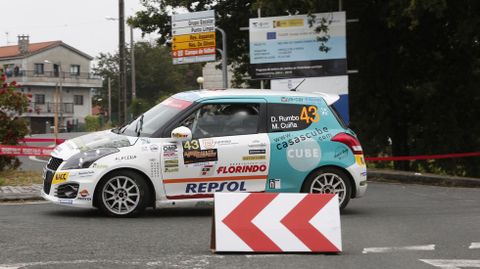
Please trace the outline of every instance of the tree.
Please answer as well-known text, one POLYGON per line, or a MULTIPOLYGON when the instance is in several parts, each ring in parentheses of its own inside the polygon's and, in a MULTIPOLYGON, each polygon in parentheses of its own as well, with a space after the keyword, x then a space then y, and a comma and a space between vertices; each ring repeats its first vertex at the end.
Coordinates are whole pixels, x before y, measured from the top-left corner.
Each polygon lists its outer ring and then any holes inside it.
MULTIPOLYGON (((349 76, 351 124, 359 135, 367 156, 390 154, 395 156, 435 154, 480 151, 480 121, 477 117, 480 113, 480 19, 480 1, 468 0, 393 0, 389 1, 369 0, 364 1, 343 0, 347 18, 359 19, 358 23, 347 23, 347 52, 349 69, 357 69, 360 73, 349 76)), ((170 17, 172 10, 199 11, 209 9, 215 9, 217 25, 228 33, 229 63, 234 65, 236 83, 243 82, 249 64, 248 31, 239 31, 240 27, 248 26, 248 19, 257 17, 257 8, 261 8, 262 16, 276 16, 334 11, 338 10, 338 1, 319 0, 246 0, 220 1, 208 0, 198 1, 176 0, 142 0, 146 10, 137 12, 131 23, 148 33, 156 32, 160 34, 159 44, 164 44, 170 36, 170 17)), ((480 157, 395 163, 395 168, 408 170, 413 168, 422 171, 446 172, 459 175, 480 176, 480 157)), ((254 81, 246 81, 251 86, 257 86, 254 81)))
MULTIPOLYGON (((131 89, 127 89, 127 94, 128 104, 136 106, 134 108, 130 107, 129 111, 135 115, 141 111, 154 105, 160 96, 171 95, 177 92, 182 91, 190 90, 198 88, 196 78, 201 75, 201 64, 187 65, 173 65, 169 50, 167 47, 160 45, 155 45, 145 42, 135 42, 136 76, 136 97, 141 100, 142 108, 137 107, 140 100, 132 102, 131 97, 131 89)), ((104 78, 103 86, 98 92, 96 98, 98 104, 105 109, 108 107, 108 94, 107 79, 111 78, 112 100, 112 114, 115 122, 118 109, 118 91, 119 79, 117 75, 119 71, 118 65, 119 61, 118 53, 114 54, 115 55, 102 53, 97 57, 98 65, 94 68, 94 72, 98 75, 104 78)), ((131 61, 127 57, 127 85, 131 85, 131 61)), ((126 55, 131 55, 127 51, 126 55)))
MULTIPOLYGON (((479 39, 480 19, 477 14, 480 9, 480 3, 476 1, 446 1, 442 0, 422 1, 397 0, 385 2, 372 0, 359 2, 348 1, 345 6, 350 17, 360 19, 358 23, 349 28, 349 65, 359 70, 358 74, 350 77, 350 92, 352 124, 359 134, 368 155, 373 156, 390 150, 394 156, 435 154, 480 151, 480 140, 477 134, 480 130, 480 122, 477 118, 480 112, 480 90, 480 48, 479 39), (390 137, 392 141, 391 149, 387 142, 390 137)), ((459 175, 480 176, 479 157, 430 161, 402 162, 395 163, 395 168, 408 170, 412 168, 423 171, 441 171, 459 175)))
MULTIPOLYGON (((15 91, 18 87, 15 81, 9 82, 8 84, 6 77, 0 69, 0 144, 5 145, 17 145, 19 139, 23 138, 29 131, 27 122, 18 116, 25 111, 28 105, 28 97, 22 93, 15 91)), ((19 160, 15 157, 0 155, 0 171, 6 169, 4 168, 11 169, 18 167, 20 164, 19 160)))
MULTIPOLYGON (((129 20, 132 25, 140 29, 145 33, 157 32, 161 36, 158 40, 159 44, 166 44, 171 38, 171 28, 170 17, 172 14, 172 10, 187 10, 190 12, 200 11, 211 9, 215 10, 216 25, 227 32, 228 64, 232 64, 234 68, 234 77, 233 84, 238 86, 244 83, 250 86, 259 86, 259 81, 246 80, 249 64, 248 31, 241 31, 240 28, 249 25, 249 19, 257 16, 257 9, 261 9, 262 16, 277 16, 293 14, 310 14, 319 10, 330 10, 335 9, 338 5, 337 1, 297 0, 253 1, 255 0, 224 0, 220 1, 214 0, 193 1, 185 0, 142 0, 141 3, 145 6, 146 10, 137 12, 135 16, 129 20)), ((217 35, 217 44, 222 44, 220 35, 217 35)), ((318 30, 325 31, 325 27, 318 30)))

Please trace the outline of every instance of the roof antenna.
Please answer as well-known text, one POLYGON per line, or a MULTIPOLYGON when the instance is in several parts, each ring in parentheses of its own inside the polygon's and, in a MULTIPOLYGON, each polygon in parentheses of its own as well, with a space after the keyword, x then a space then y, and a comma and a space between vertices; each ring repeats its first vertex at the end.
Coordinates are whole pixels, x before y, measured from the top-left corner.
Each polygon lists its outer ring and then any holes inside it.
POLYGON ((306 79, 303 79, 296 87, 290 90, 291 91, 296 91, 299 87, 306 79))

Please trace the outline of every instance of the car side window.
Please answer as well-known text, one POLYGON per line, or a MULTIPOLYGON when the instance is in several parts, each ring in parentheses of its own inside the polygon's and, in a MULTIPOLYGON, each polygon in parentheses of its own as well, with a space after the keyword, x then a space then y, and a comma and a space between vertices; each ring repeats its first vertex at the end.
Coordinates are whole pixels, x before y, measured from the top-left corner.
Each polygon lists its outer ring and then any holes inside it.
POLYGON ((259 104, 233 103, 235 104, 207 104, 195 111, 182 121, 179 126, 187 126, 192 132, 192 138, 202 138, 227 136, 253 134, 258 132, 259 112, 259 104))
POLYGON ((305 129, 309 127, 312 123, 316 123, 320 120, 320 116, 318 111, 318 107, 314 105, 288 104, 282 104, 272 103, 268 105, 268 132, 277 132, 296 131, 305 129))

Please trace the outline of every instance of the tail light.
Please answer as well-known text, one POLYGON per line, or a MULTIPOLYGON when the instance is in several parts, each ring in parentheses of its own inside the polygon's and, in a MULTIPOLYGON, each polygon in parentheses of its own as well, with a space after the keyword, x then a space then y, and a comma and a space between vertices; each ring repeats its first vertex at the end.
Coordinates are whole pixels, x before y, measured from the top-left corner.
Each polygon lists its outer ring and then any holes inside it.
POLYGON ((349 134, 345 133, 338 133, 338 134, 334 136, 331 140, 337 142, 342 143, 346 145, 351 149, 354 154, 363 154, 363 150, 358 140, 353 136, 349 134))

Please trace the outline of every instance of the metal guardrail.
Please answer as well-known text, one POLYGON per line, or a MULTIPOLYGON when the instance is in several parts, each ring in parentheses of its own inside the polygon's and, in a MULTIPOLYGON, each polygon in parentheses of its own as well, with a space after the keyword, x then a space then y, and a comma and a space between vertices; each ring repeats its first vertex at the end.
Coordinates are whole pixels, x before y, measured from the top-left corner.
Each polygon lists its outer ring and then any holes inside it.
MULTIPOLYGON (((54 113, 55 111, 55 103, 53 102, 38 103, 32 102, 26 110, 30 113, 54 113)), ((60 103, 59 106, 59 113, 74 113, 74 103, 60 103)))

